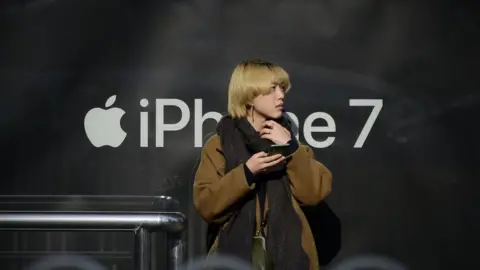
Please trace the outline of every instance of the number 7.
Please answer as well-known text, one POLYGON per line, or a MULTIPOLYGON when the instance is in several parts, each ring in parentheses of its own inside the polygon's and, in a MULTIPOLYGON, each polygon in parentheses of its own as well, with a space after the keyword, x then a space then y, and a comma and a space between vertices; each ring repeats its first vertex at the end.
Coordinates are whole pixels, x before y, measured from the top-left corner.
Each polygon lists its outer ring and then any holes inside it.
POLYGON ((370 132, 372 127, 376 120, 383 106, 383 100, 381 99, 350 99, 349 101, 349 105, 352 106, 373 106, 373 108, 361 132, 354 145, 354 148, 362 148, 363 145, 370 132))

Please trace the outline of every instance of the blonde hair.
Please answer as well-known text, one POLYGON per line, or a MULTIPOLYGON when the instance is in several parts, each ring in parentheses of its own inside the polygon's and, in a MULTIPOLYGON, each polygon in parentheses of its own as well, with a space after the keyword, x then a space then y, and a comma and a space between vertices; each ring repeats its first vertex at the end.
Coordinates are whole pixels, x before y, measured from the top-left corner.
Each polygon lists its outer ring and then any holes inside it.
POLYGON ((279 85, 287 92, 290 90, 291 86, 288 73, 281 67, 272 63, 260 60, 248 60, 237 65, 232 74, 230 81, 228 92, 228 113, 234 118, 239 118, 246 117, 248 109, 247 107, 250 102, 259 95, 270 93, 272 87, 279 85))

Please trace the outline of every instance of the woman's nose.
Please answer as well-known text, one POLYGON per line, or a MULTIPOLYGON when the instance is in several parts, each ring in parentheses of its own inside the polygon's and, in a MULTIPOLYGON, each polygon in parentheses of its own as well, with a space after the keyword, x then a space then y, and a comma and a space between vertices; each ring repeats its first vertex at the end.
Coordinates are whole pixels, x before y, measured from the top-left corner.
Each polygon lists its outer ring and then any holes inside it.
POLYGON ((275 88, 275 92, 277 93, 277 97, 280 98, 284 98, 285 93, 284 92, 283 88, 280 86, 278 84, 275 88))

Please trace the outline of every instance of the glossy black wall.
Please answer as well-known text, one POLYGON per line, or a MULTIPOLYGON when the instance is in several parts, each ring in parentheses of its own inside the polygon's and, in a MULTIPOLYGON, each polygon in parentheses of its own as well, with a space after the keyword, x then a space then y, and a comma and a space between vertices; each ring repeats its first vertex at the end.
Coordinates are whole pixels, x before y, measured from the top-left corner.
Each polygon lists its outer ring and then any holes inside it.
MULTIPOLYGON (((202 253, 204 225, 194 212, 191 203, 191 190, 193 169, 201 148, 195 146, 195 136, 199 141, 214 130, 215 120, 208 119, 199 130, 201 116, 211 111, 226 112, 226 91, 231 71, 238 62, 247 58, 262 58, 281 64, 290 72, 293 88, 287 99, 288 110, 298 117, 300 130, 299 139, 308 144, 304 130, 306 118, 317 112, 329 113, 335 124, 335 133, 312 133, 315 141, 323 141, 328 137, 335 137, 332 144, 324 148, 313 147, 318 159, 332 170, 334 177, 333 191, 327 201, 342 221, 342 249, 331 266, 354 257, 374 254, 397 260, 411 269, 447 269, 478 266, 473 250, 478 222, 476 191, 478 187, 477 157, 478 73, 478 4, 449 1, 236 1, 227 3, 223 1, 85 1, 64 0, 6 4, 1 12, 3 26, 0 59, 1 190, 2 194, 170 195, 181 201, 181 208, 189 217, 189 252, 193 259, 202 253), (104 107, 108 98, 115 95, 113 106, 125 110, 121 124, 127 135, 120 147, 95 147, 89 141, 84 128, 84 117, 92 107, 104 107), (373 99, 382 106, 362 147, 353 147, 374 106, 350 106, 351 99, 373 99), (155 122, 176 124, 188 111, 191 117, 179 131, 165 131, 163 146, 156 146, 155 122), (169 105, 157 114, 158 104, 174 98, 186 104, 185 112, 169 105), (141 112, 148 112, 148 125, 141 126, 141 112), (141 130, 146 136, 147 147, 141 147, 141 130)), ((325 119, 313 121, 313 126, 326 126, 325 119)))

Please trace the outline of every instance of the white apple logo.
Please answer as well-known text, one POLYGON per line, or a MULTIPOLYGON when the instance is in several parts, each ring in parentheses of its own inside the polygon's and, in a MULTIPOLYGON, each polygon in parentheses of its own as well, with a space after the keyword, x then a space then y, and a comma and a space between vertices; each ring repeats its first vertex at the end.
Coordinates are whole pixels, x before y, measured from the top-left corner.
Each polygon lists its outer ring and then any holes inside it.
MULTIPOLYGON (((107 110, 100 108, 92 108, 86 115, 84 121, 84 126, 86 134, 91 143, 96 147, 108 146, 117 147, 123 142, 127 134, 122 129, 120 123, 122 117, 125 113, 125 111, 119 108, 111 108, 107 110)), ((113 105, 116 99, 116 95, 112 95, 106 102, 104 107, 108 108, 113 105)))

